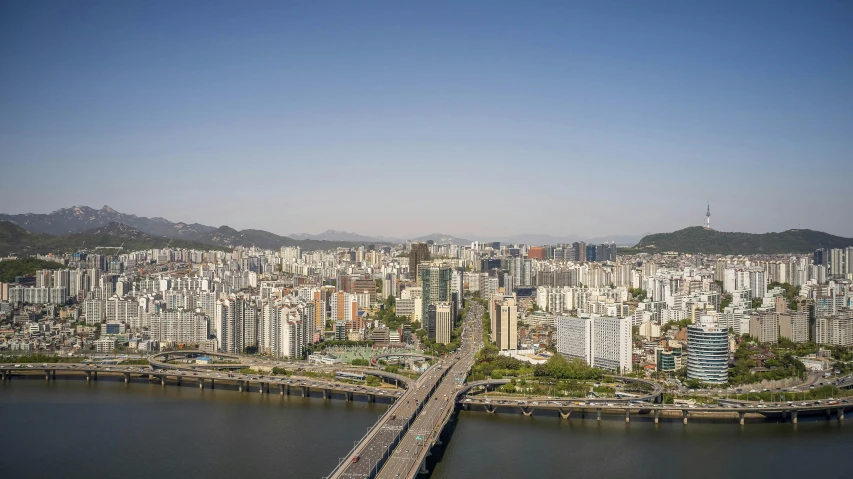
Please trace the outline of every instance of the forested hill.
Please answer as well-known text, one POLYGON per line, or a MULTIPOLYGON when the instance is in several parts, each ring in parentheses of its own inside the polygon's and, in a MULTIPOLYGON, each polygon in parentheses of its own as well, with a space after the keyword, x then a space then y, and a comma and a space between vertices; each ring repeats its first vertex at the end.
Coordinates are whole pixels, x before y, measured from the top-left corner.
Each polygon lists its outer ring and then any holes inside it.
POLYGON ((689 227, 675 232, 654 234, 643 237, 635 247, 630 249, 634 252, 669 252, 742 255, 761 254, 808 253, 820 248, 841 248, 853 246, 853 238, 846 238, 822 232, 804 229, 793 229, 782 232, 760 234, 725 232, 704 229, 703 227, 689 227))

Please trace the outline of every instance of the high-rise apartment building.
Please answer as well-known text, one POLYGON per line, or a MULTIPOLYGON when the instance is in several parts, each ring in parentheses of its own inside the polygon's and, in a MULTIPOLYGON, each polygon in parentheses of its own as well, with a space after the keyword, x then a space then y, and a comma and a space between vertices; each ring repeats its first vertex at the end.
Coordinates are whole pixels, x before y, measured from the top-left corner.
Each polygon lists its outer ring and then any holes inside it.
POLYGON ((579 317, 559 316, 555 319, 557 328, 556 341, 558 352, 568 357, 582 359, 592 366, 619 372, 631 371, 632 365, 631 343, 632 339, 632 325, 630 317, 626 318, 603 317, 583 314, 579 317))
POLYGON ((779 335, 779 321, 780 317, 779 313, 771 312, 759 312, 751 316, 749 324, 749 334, 760 343, 777 343, 779 335))
POLYGON ((808 313, 803 311, 788 311, 779 315, 779 336, 796 343, 803 343, 809 341, 809 322, 808 313))
POLYGON ((853 311, 849 310, 845 310, 835 314, 828 314, 817 317, 815 321, 815 333, 814 342, 817 344, 846 347, 853 346, 853 311))
POLYGON ((559 353, 571 359, 580 359, 591 365, 593 364, 592 348, 593 342, 593 322, 590 316, 586 315, 582 317, 566 316, 557 316, 556 321, 556 348, 559 353))

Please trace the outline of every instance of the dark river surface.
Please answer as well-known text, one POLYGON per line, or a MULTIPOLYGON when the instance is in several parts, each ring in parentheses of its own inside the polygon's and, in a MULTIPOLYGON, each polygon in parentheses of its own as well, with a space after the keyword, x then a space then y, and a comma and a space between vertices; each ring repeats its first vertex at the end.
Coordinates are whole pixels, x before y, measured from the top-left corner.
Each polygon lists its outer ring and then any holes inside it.
MULTIPOLYGON (((326 476, 388 405, 272 395, 137 383, 59 379, 55 381, 16 378, 0 385, 0 478, 43 477, 80 478, 320 478, 326 476)), ((542 477, 659 479, 664 478, 853 478, 853 424, 801 418, 800 424, 748 422, 743 428, 733 421, 715 423, 692 421, 685 427, 678 419, 656 425, 638 417, 626 425, 621 417, 561 420, 557 418, 462 411, 450 425, 443 446, 436 448, 428 466, 434 478, 515 478, 542 477)))

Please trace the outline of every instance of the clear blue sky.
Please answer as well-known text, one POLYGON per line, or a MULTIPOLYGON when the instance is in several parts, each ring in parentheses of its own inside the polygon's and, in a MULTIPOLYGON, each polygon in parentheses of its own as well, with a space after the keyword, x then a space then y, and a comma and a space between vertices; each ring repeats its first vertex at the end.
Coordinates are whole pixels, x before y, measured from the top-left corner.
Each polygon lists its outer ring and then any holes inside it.
POLYGON ((110 206, 125 213, 285 233, 338 229, 378 235, 412 236, 434 232, 478 236, 530 233, 601 235, 669 231, 701 223, 709 201, 717 230, 761 232, 803 227, 853 237, 853 3, 848 1, 626 2, 381 2, 41 1, 0 1, 0 212, 46 212, 71 205, 110 206))

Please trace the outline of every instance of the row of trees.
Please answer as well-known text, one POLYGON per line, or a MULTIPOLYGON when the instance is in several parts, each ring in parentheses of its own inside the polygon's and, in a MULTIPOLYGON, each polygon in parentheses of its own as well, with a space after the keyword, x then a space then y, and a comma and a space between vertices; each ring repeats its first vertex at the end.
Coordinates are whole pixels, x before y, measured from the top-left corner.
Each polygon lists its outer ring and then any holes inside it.
POLYGON ((585 362, 579 359, 575 359, 569 360, 559 354, 553 354, 546 363, 534 366, 534 376, 541 378, 570 379, 573 380, 596 380, 600 379, 604 376, 605 371, 590 366, 585 362))
POLYGON ((69 357, 52 355, 34 354, 29 354, 27 355, 8 355, 0 356, 0 362, 40 363, 77 363, 81 362, 83 358, 78 356, 74 357, 69 357))

